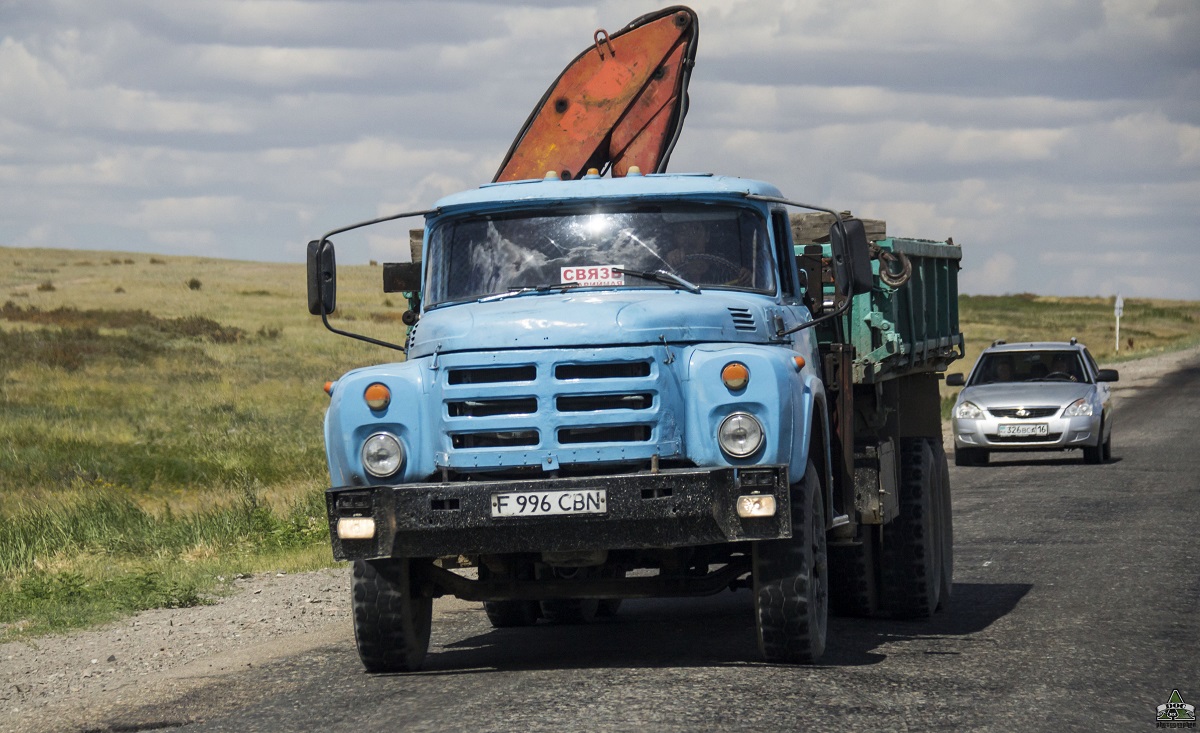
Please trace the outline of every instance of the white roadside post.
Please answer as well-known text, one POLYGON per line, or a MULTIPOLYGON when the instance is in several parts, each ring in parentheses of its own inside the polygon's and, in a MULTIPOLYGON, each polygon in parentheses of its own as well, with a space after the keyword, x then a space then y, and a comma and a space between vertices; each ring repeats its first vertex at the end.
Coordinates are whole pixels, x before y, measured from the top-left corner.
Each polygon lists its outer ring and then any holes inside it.
POLYGON ((1123 298, 1119 293, 1116 297, 1114 311, 1116 322, 1115 333, 1116 341, 1115 345, 1117 353, 1120 349, 1120 321, 1123 311, 1123 298))

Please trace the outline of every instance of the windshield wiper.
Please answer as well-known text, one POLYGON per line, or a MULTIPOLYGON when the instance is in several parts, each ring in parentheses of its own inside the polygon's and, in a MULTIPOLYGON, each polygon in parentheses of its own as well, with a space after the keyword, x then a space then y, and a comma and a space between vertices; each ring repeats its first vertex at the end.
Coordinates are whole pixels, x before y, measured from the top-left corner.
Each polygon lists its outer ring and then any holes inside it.
POLYGON ((656 282, 697 293, 701 292, 700 287, 673 273, 661 269, 653 271, 642 271, 623 268, 613 268, 613 271, 656 282))
POLYGON ((569 289, 580 286, 578 282, 571 282, 567 283, 562 283, 523 287, 502 293, 495 294, 478 299, 476 302, 481 303, 495 301, 531 293, 544 293, 555 291, 562 293, 569 289))

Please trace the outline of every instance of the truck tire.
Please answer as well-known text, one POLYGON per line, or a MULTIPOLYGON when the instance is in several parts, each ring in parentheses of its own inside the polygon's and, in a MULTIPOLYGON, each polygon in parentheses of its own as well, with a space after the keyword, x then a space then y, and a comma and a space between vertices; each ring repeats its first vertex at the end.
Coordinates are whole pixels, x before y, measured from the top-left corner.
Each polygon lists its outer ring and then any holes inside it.
MULTIPOLYGON (((616 616, 623 602, 623 599, 618 598, 616 599, 603 599, 598 602, 597 616, 603 618, 610 618, 616 616)), ((626 577, 626 571, 622 569, 613 569, 605 568, 601 573, 601 577, 615 579, 626 577)))
POLYGON ((876 527, 864 524, 860 529, 862 537, 853 545, 828 545, 830 596, 830 610, 834 615, 865 618, 878 614, 878 582, 876 572, 876 559, 878 555, 876 527))
MULTIPOLYGON (((484 601, 483 605, 487 616, 492 626, 496 628, 507 628, 526 627, 534 625, 541 616, 539 603, 535 601, 519 600, 505 600, 503 601, 484 601)), ((494 577, 506 577, 509 573, 501 574, 490 571, 486 565, 480 564, 478 573, 482 581, 494 577)), ((532 567, 527 564, 515 571, 518 579, 532 579, 532 567)))
POLYGON ((352 603, 356 644, 362 664, 370 673, 414 671, 419 669, 427 653, 430 639, 432 612, 432 597, 419 597, 414 584, 414 565, 422 561, 399 558, 353 562, 352 571, 352 603))
MULTIPOLYGON (((600 603, 599 599, 556 599, 540 601, 540 614, 549 622, 559 624, 585 624, 593 622, 599 613, 600 603)), ((581 568, 561 569, 539 566, 537 574, 538 578, 570 578, 598 574, 594 568, 581 568)))
POLYGON ((930 442, 924 439, 908 438, 900 441, 900 456, 899 515, 884 525, 880 575, 882 581, 883 603, 888 613, 899 618, 929 618, 937 609, 942 581, 938 558, 941 547, 937 521, 939 502, 934 495, 940 471, 936 464, 930 442))
POLYGON ((487 601, 483 603, 486 614, 493 628, 512 628, 533 626, 541 616, 539 603, 535 601, 507 600, 509 601, 487 601))
POLYGON ((827 631, 829 592, 823 493, 815 467, 809 462, 803 482, 791 494, 792 538, 757 542, 753 546, 753 581, 758 642, 761 653, 769 663, 812 663, 818 660, 825 650, 827 631))
POLYGON ((935 494, 940 510, 937 517, 937 532, 940 542, 939 565, 940 569, 939 610, 948 608, 953 592, 953 571, 954 561, 952 505, 948 463, 945 451, 940 441, 935 441, 930 444, 934 453, 938 482, 935 494))

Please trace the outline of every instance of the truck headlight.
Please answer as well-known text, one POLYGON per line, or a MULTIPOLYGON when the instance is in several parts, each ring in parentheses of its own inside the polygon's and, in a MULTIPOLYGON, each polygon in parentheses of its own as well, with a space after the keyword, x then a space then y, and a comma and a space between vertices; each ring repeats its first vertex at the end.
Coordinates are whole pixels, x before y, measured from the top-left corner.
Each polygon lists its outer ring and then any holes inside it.
POLYGON ((380 432, 372 435, 364 442, 361 452, 361 457, 365 470, 373 476, 384 478, 395 474, 400 468, 404 459, 404 451, 398 439, 392 434, 385 432, 380 432))
POLYGON ((1089 416, 1093 416, 1093 406, 1091 402, 1085 398, 1080 398, 1068 406, 1063 413, 1063 417, 1089 416))
POLYGON ((954 408, 954 417, 958 419, 979 419, 983 418, 984 414, 982 410, 974 403, 967 401, 963 401, 954 408))
POLYGON ((737 412, 726 417, 721 423, 718 430, 718 443, 723 452, 734 458, 745 458, 756 452, 762 444, 764 433, 761 423, 752 415, 742 412, 737 412))

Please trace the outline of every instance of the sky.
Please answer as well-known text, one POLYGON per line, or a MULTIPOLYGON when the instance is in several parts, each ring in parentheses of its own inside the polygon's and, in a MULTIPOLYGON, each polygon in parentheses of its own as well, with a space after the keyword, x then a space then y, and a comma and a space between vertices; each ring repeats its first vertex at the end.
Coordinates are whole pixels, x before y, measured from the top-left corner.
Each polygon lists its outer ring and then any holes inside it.
MULTIPOLYGON (((430 206, 438 197, 490 181, 526 117, 565 65, 588 45, 598 27, 612 31, 668 3, 622 0, 497 2, 352 0, 0 0, 0 246, 83 249, 303 263, 306 242, 337 226, 430 206)), ((886 221, 889 235, 953 241, 963 246, 961 293, 1200 299, 1200 0, 694 0, 701 28, 688 116, 669 168, 675 172, 712 172, 770 181, 791 198, 886 221)), ((407 238, 392 230, 338 248, 339 262, 407 260, 407 238)))

